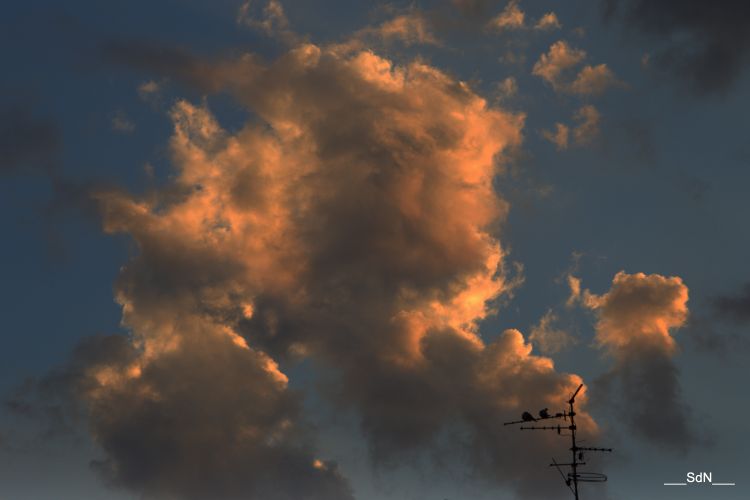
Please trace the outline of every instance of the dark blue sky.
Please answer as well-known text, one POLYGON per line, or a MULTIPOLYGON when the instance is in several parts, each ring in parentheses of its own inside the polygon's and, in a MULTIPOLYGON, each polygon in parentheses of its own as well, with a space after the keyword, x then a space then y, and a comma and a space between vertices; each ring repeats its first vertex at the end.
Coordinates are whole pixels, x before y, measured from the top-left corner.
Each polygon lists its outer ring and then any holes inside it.
MULTIPOLYGON (((746 140, 750 94, 747 76, 749 11, 742 2, 716 2, 700 17, 671 2, 620 1, 612 13, 603 2, 577 0, 563 3, 523 0, 516 6, 525 12, 525 27, 488 31, 485 26, 506 8, 506 2, 306 2, 289 0, 282 2, 290 31, 318 45, 348 40, 356 31, 405 13, 422 13, 439 44, 384 43, 371 48, 400 65, 419 57, 503 109, 526 114, 522 143, 495 182, 498 194, 509 203, 509 214, 498 235, 508 253, 507 262, 522 264, 524 281, 480 326, 486 340, 511 327, 528 334, 550 309, 557 325, 578 340, 569 348, 551 355, 558 371, 579 374, 592 385, 613 363, 595 341, 594 312, 565 306, 569 293, 565 276, 573 272, 593 294, 606 294, 617 271, 680 277, 689 289, 690 320, 672 333, 679 347, 673 359, 682 399, 698 440, 680 452, 632 436, 613 409, 591 402, 590 411, 604 432, 599 440, 617 449, 595 465, 610 476, 608 486, 584 486, 582 498, 687 498, 745 499, 748 438, 738 416, 750 411, 746 387, 750 298, 742 287, 750 281, 750 232, 747 225, 750 148, 746 140), (559 91, 531 71, 537 61, 558 39, 586 52, 585 64, 606 64, 618 80, 599 95, 559 91), (559 122, 575 128, 574 113, 585 105, 593 105, 601 116, 590 138, 561 150, 543 136, 559 122), (734 488, 664 487, 663 482, 681 481, 689 471, 713 471, 714 481, 737 481, 734 488), (562 27, 535 31, 533 23, 552 10, 562 27), (518 92, 500 99, 498 83, 513 77, 518 92)), ((67 363, 80 339, 97 334, 127 334, 112 289, 122 266, 140 252, 129 236, 105 234, 89 193, 105 185, 140 194, 175 178, 168 147, 173 125, 168 113, 178 99, 206 104, 226 131, 239 131, 252 113, 229 92, 216 92, 181 76, 180 67, 192 60, 221 61, 249 52, 273 62, 295 43, 238 20, 242 1, 177 0, 152 2, 26 2, 4 7, 0 32, 3 73, 0 98, 0 214, 5 235, 0 263, 4 348, 0 355, 3 395, 11 400, 27 378, 38 378, 67 363), (160 91, 146 96, 139 88, 152 81, 160 91)), ((317 428, 315 439, 321 454, 335 459, 358 499, 513 498, 514 490, 487 482, 450 453, 437 473, 429 450, 375 466, 360 432, 358 411, 331 409, 322 389, 328 380, 312 362, 286 367, 292 386, 305 390, 305 410, 317 428)), ((72 429, 45 435, 48 419, 9 407, 0 418, 0 497, 18 499, 141 499, 139 491, 109 486, 88 463, 105 455, 79 420, 72 429)), ((539 475, 551 474, 544 455, 539 458, 539 475)), ((659 400, 651 400, 654 414, 660 414, 659 400)), ((564 445, 548 453, 563 455, 564 445)), ((250 15, 263 16, 254 4, 250 15)))

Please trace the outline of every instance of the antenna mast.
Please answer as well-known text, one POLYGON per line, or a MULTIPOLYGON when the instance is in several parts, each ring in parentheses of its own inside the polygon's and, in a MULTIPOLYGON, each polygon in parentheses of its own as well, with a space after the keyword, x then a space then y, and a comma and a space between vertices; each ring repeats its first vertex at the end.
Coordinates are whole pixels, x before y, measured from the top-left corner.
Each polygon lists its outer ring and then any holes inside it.
POLYGON ((579 472, 578 467, 585 465, 583 451, 612 452, 612 448, 581 447, 577 445, 576 436, 577 428, 575 422, 575 398, 584 385, 581 383, 568 401, 569 410, 550 415, 545 408, 539 412, 539 418, 535 418, 528 412, 523 413, 522 420, 503 423, 504 425, 521 424, 549 419, 562 419, 566 421, 570 418, 570 425, 566 426, 556 425, 558 426, 521 426, 519 430, 555 430, 561 435, 562 430, 570 430, 571 444, 570 450, 572 455, 571 463, 558 463, 553 459, 549 467, 556 467, 568 487, 574 495, 575 500, 579 500, 578 482, 607 482, 607 476, 601 473, 589 472, 579 472), (570 472, 564 474, 561 467, 570 467, 570 472))

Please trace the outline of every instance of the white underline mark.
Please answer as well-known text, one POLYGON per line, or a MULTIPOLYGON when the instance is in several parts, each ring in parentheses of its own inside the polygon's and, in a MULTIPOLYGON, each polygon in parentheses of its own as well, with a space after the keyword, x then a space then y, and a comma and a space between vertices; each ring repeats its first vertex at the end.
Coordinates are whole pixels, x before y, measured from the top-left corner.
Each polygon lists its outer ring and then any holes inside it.
POLYGON ((713 487, 714 486, 735 486, 735 483, 711 483, 713 487))
POLYGON ((664 483, 665 486, 683 486, 687 485, 687 483, 664 483))

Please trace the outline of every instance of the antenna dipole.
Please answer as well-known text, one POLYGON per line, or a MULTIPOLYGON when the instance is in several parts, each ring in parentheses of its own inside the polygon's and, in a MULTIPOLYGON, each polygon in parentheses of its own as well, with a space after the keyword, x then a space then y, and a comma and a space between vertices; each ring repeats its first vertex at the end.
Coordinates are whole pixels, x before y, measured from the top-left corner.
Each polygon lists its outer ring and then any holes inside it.
POLYGON ((553 415, 549 414, 546 408, 540 411, 538 419, 527 412, 522 413, 522 420, 507 422, 503 425, 524 424, 541 420, 556 419, 570 420, 570 425, 564 426, 559 424, 555 426, 521 426, 519 430, 556 430, 560 436, 563 430, 570 430, 571 444, 570 450, 572 459, 570 463, 557 463, 553 457, 551 467, 555 466, 560 473, 566 485, 574 495, 575 500, 579 500, 579 482, 607 482, 607 476, 601 473, 589 472, 579 472, 579 467, 585 465, 583 451, 612 452, 612 448, 578 447, 576 439, 577 427, 575 421, 576 414, 574 405, 576 397, 585 384, 580 384, 568 401, 569 408, 553 415), (571 472, 564 473, 561 467, 569 467, 571 472))

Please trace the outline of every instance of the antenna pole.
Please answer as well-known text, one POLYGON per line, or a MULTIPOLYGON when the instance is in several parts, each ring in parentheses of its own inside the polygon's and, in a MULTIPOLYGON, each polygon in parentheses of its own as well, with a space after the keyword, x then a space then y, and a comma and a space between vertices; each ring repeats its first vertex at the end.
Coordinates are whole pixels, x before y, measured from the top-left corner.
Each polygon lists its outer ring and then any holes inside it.
POLYGON ((612 452, 611 448, 578 447, 576 442, 577 428, 575 421, 576 412, 574 406, 576 397, 583 387, 581 383, 568 401, 569 410, 554 414, 549 414, 546 408, 539 412, 540 418, 534 418, 530 413, 526 412, 522 415, 522 420, 507 422, 503 425, 521 424, 549 419, 565 419, 570 418, 570 426, 537 426, 533 425, 520 427, 520 430, 556 430, 559 435, 563 429, 570 430, 572 461, 566 464, 559 464, 553 458, 551 466, 556 467, 563 477, 566 485, 574 495, 575 500, 579 500, 579 482, 603 482, 608 479, 604 474, 592 472, 579 472, 578 467, 586 465, 582 451, 612 452), (569 466, 571 471, 565 476, 560 466, 569 466))
POLYGON ((576 427, 574 418, 575 416, 574 405, 575 397, 584 385, 581 383, 569 401, 569 413, 571 421, 570 430, 571 428, 571 439, 572 445, 571 449, 572 455, 572 460, 571 465, 572 471, 573 489, 575 500, 579 500, 578 485, 578 475, 577 468, 578 464, 577 457, 576 434, 576 427))

